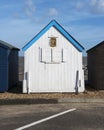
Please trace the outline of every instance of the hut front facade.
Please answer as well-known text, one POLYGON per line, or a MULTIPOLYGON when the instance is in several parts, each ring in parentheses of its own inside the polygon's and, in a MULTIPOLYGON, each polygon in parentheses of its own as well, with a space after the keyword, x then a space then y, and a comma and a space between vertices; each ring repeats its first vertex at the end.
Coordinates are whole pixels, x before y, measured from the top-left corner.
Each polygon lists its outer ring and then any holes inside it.
POLYGON ((0 92, 4 92, 6 91, 11 87, 17 84, 18 82, 18 53, 19 49, 5 42, 0 40, 0 92))
POLYGON ((87 51, 88 57, 88 82, 90 86, 98 90, 103 89, 104 91, 104 41, 103 41, 97 45, 96 46, 92 48, 87 51))
POLYGON ((79 92, 83 92, 84 90, 84 75, 82 67, 82 52, 84 49, 64 28, 58 23, 54 20, 53 20, 42 30, 29 42, 23 47, 24 55, 24 74, 23 89, 23 93, 38 93, 57 92, 74 92, 78 91, 79 92))

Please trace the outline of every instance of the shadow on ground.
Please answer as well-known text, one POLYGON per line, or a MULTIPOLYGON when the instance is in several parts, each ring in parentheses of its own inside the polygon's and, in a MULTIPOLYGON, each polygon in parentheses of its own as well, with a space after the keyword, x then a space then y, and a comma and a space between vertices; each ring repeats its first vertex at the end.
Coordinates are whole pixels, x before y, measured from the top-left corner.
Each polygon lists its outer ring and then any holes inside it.
POLYGON ((56 99, 46 99, 40 98, 42 99, 6 99, 2 100, 4 99, 0 100, 0 105, 9 105, 12 104, 10 105, 21 104, 57 104, 58 102, 58 100, 56 99))

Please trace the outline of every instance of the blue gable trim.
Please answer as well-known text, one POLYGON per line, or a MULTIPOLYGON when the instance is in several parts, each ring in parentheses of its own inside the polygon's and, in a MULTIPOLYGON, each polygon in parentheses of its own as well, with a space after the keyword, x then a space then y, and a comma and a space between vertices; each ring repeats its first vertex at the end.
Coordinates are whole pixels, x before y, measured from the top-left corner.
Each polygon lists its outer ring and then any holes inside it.
POLYGON ((79 44, 79 42, 74 39, 61 25, 54 20, 53 20, 44 28, 42 29, 44 30, 42 30, 30 41, 21 49, 24 51, 25 51, 35 42, 48 30, 53 26, 54 27, 66 38, 81 52, 85 49, 79 44))

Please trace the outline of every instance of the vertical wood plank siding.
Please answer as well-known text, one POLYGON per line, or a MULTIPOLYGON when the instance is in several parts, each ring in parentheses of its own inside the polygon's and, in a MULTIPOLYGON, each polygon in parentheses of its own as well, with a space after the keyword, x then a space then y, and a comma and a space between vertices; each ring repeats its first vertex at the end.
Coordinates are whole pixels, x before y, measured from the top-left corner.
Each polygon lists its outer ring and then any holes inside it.
POLYGON ((9 78, 9 87, 12 87, 17 84, 19 79, 18 78, 18 51, 16 50, 11 50, 9 54, 9 66, 8 64, 9 76, 8 74, 9 78))
POLYGON ((6 49, 2 47, 0 47, 0 92, 3 92, 8 90, 8 56, 7 58, 8 53, 7 49, 6 49))
POLYGON ((89 85, 96 89, 104 89, 104 44, 101 45, 92 49, 88 51, 88 77, 89 85))
MULTIPOLYGON (((71 92, 75 92, 76 74, 77 71, 79 71, 79 77, 81 81, 81 87, 79 87, 79 91, 82 92, 84 91, 84 83, 82 67, 82 53, 77 50, 70 42, 53 27, 51 27, 47 32, 30 47, 26 50, 24 55, 25 57, 25 72, 28 72, 29 76, 29 90, 31 93, 34 92, 71 92), (42 52, 45 49, 50 49, 49 41, 49 37, 53 37, 51 36, 55 37, 53 36, 57 37, 57 40, 56 47, 52 48, 53 50, 56 49, 60 50, 65 49, 67 52, 67 59, 65 63, 53 64, 47 64, 40 62, 39 57, 40 54, 39 53, 40 48, 42 48, 42 52)), ((24 93, 28 91, 24 87, 23 91, 24 93)))

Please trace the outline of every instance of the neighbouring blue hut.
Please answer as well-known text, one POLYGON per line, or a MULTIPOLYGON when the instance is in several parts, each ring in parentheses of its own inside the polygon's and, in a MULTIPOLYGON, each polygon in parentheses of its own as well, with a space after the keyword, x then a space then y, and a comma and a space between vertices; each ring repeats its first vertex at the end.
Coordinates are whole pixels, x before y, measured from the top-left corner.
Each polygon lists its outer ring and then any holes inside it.
POLYGON ((19 49, 5 42, 0 40, 0 92, 4 92, 6 91, 11 87, 17 84, 18 82, 18 53, 19 49))

